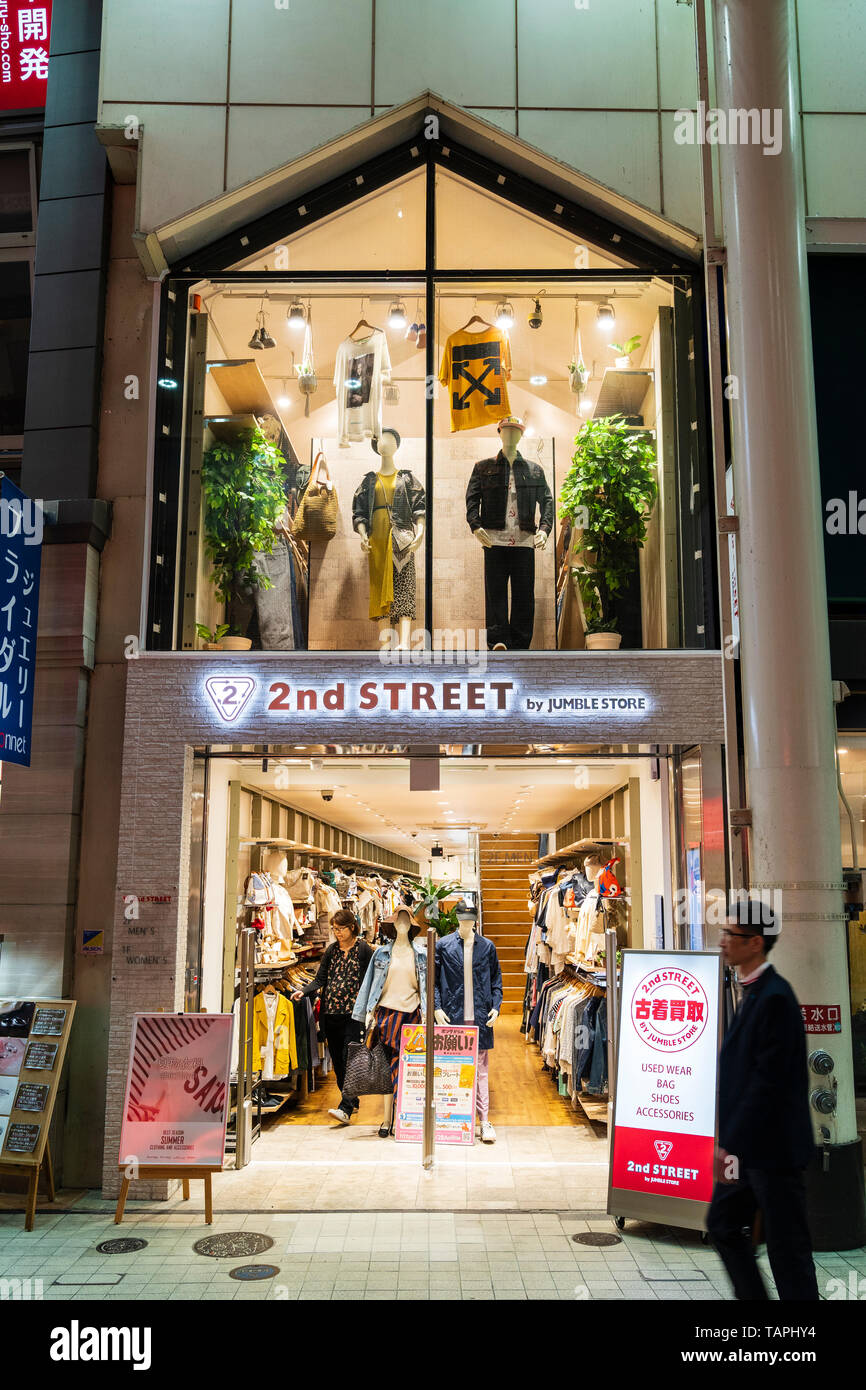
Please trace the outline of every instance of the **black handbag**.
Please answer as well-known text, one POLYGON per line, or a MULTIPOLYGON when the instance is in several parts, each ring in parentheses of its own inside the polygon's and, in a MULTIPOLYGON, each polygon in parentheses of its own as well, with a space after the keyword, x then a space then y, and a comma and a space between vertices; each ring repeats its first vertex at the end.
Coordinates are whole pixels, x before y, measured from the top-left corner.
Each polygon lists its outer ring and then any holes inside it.
POLYGON ((371 1030, 366 1041, 350 1043, 348 1047, 347 1061, 342 1092, 347 1098, 354 1099, 362 1095, 384 1095, 392 1092, 392 1085, 389 1058, 375 1030, 371 1030))

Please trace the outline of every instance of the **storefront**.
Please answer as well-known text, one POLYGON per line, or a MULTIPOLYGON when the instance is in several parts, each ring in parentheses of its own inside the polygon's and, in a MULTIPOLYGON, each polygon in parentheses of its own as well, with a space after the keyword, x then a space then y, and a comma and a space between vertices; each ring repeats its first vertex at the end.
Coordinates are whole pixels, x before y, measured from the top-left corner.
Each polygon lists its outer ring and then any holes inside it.
MULTIPOLYGON (((276 981, 290 995, 307 979, 329 937, 327 913, 344 902, 359 914, 371 938, 398 892, 417 905, 427 880, 448 883, 479 908, 481 928, 499 954, 504 994, 490 1117, 506 1124, 544 1124, 544 1105, 566 1107, 564 1123, 604 1123, 607 1103, 533 1075, 524 1095, 510 1084, 516 1067, 558 1074, 559 1058, 542 1055, 543 1038, 527 1037, 528 1011, 539 979, 528 957, 530 882, 549 884, 583 865, 583 848, 592 842, 611 860, 624 891, 617 928, 623 945, 701 947, 702 910, 688 893, 677 847, 680 826, 703 869, 703 890, 725 889, 711 786, 719 775, 722 720, 718 654, 587 653, 553 660, 542 653, 491 653, 482 664, 386 664, 362 653, 346 654, 324 674, 320 658, 299 654, 148 654, 130 663, 112 998, 104 1187, 116 1192, 119 1124, 132 1014, 139 1009, 233 1011, 241 979, 240 937, 258 917, 246 893, 252 871, 291 885, 284 920, 268 919, 248 966, 254 989, 276 981)), ((323 1048, 265 1063, 272 1076, 253 1078, 264 1101, 263 1127, 271 1137, 301 1104, 292 1139, 326 1122, 333 1084, 323 1048)), ((602 962, 584 943, 576 963, 597 973, 602 962)), ((371 1097, 359 1123, 375 1123, 371 1097)))
POLYGON ((147 647, 191 651, 219 632, 263 650, 377 650, 385 629, 404 647, 423 629, 428 646, 469 645, 483 629, 508 649, 571 650, 618 643, 633 650, 712 649, 719 646, 699 262, 550 190, 427 126, 424 132, 172 264, 163 286, 162 358, 159 370, 147 647), (493 507, 490 465, 504 443, 497 426, 515 417, 520 553, 504 556, 507 527, 493 507), (326 534, 308 517, 296 519, 314 467, 313 483, 331 483, 326 534), (378 552, 375 516, 390 506, 396 519, 394 573, 378 552))

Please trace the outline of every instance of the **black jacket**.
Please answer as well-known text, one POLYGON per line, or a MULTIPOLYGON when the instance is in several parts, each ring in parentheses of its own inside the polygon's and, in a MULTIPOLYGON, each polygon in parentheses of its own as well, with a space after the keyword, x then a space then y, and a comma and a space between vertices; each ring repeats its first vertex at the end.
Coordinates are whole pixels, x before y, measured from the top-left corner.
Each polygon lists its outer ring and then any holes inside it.
MULTIPOLYGON (((502 530, 505 526, 509 476, 508 461, 501 450, 496 457, 477 462, 473 469, 466 492, 466 519, 473 533, 479 528, 502 530)), ((538 528, 548 533, 552 530, 554 518, 553 498, 542 469, 537 463, 525 461, 518 451, 513 464, 517 496, 518 522, 521 530, 531 533, 536 531, 536 507, 539 513, 538 528)))
MULTIPOLYGON (((322 991, 323 996, 331 961, 335 953, 341 949, 337 942, 332 942, 326 949, 321 959, 318 971, 314 980, 300 991, 306 996, 311 997, 322 991)), ((356 940, 358 946, 360 962, 360 982, 364 979, 369 963, 374 953, 373 949, 364 938, 359 936, 356 940)))
POLYGON ((772 1169, 804 1167, 815 1152, 807 1096, 808 1077, 805 1032, 800 1008, 789 984, 770 965, 746 992, 726 1034, 720 1056, 719 1104, 719 1146, 738 1157, 742 1168, 772 1169))
MULTIPOLYGON (((414 529, 415 519, 425 516, 426 505, 424 488, 411 471, 402 469, 397 471, 397 478, 391 509, 394 529, 410 532, 414 529)), ((353 529, 357 530, 362 523, 369 534, 372 528, 372 521, 377 473, 371 470, 364 476, 353 497, 352 516, 353 529)))

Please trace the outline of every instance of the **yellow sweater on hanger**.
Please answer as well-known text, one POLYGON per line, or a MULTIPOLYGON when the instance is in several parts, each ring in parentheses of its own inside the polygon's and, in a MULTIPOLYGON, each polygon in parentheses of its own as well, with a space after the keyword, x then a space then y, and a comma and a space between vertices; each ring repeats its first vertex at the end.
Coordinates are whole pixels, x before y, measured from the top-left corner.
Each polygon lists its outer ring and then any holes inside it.
MULTIPOLYGON (((274 1076, 285 1075, 298 1068, 298 1060, 293 1005, 283 996, 279 994, 274 1024, 274 1076)), ((260 1070, 263 1066, 262 1049, 268 1045, 268 1018, 264 994, 260 993, 255 997, 253 1013, 253 1069, 260 1070)))

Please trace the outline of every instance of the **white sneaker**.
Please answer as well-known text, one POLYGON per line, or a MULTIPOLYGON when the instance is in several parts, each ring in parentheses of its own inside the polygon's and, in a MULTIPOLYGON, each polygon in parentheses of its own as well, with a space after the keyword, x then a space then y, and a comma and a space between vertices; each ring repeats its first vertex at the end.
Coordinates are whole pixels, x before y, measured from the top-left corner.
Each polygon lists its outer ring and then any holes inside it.
POLYGON ((333 1108, 328 1110, 328 1114, 338 1121, 341 1125, 349 1125, 351 1118, 351 1116, 339 1108, 333 1108))
POLYGON ((485 1120, 481 1122, 480 1131, 480 1138, 483 1143, 494 1143, 496 1140, 496 1133, 494 1127, 490 1122, 485 1120))

